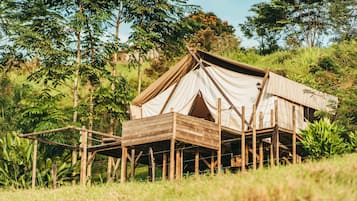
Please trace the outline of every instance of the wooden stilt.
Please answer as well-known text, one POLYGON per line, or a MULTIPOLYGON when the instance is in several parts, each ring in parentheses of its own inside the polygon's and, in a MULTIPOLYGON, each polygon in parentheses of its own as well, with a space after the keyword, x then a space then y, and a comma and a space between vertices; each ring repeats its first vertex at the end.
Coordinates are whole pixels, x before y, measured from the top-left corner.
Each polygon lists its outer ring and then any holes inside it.
POLYGON ((249 158, 249 144, 246 144, 245 149, 245 164, 248 168, 249 158))
POLYGON ((112 179, 112 170, 113 162, 113 158, 109 156, 108 158, 107 171, 107 182, 110 182, 112 179))
POLYGON ((257 145, 256 138, 256 106, 254 103, 253 108, 253 120, 252 125, 253 129, 252 146, 253 152, 252 156, 253 154, 253 170, 256 170, 257 165, 256 162, 256 156, 257 158, 256 149, 256 143, 257 145))
POLYGON ((174 180, 175 170, 175 139, 173 139, 175 138, 171 139, 170 144, 170 162, 169 179, 170 181, 174 180))
POLYGON ((263 140, 259 140, 259 168, 263 168, 264 164, 264 155, 263 144, 263 140))
POLYGON ((181 180, 183 176, 184 166, 184 153, 183 149, 181 149, 180 156, 180 178, 181 180))
MULTIPOLYGON (((78 155, 77 151, 72 151, 72 165, 74 166, 77 162, 77 155, 78 155)), ((73 187, 76 183, 76 178, 75 180, 76 174, 77 174, 75 170, 73 170, 72 175, 72 185, 73 187)))
POLYGON ((245 108, 243 105, 241 109, 242 110, 241 113, 241 153, 242 165, 241 170, 243 171, 247 170, 245 168, 246 161, 245 152, 246 147, 245 149, 245 108))
MULTIPOLYGON (((92 160, 90 161, 87 160, 87 171, 86 169, 87 176, 87 180, 86 178, 88 185, 91 185, 92 169, 92 160)), ((88 132, 88 143, 87 147, 91 147, 92 145, 92 132, 88 132)), ((89 130, 92 130, 93 128, 93 123, 94 122, 90 123, 89 130)), ((89 151, 87 154, 87 159, 92 155, 91 151, 90 153, 89 151)), ((93 103, 91 106, 91 110, 93 110, 93 103)), ((90 120, 90 121, 94 121, 92 120, 94 119, 90 120)), ((93 98, 93 96, 90 97, 93 98)), ((92 118, 94 117, 89 117, 92 118)))
POLYGON ((195 152, 195 174, 196 176, 199 175, 199 152, 197 149, 195 152))
POLYGON ((86 186, 86 180, 87 174, 86 176, 87 164, 87 131, 83 125, 81 133, 81 162, 80 179, 80 184, 84 186, 85 184, 86 186))
POLYGON ((275 110, 274 108, 275 112, 275 133, 274 131, 275 139, 273 145, 273 146, 275 149, 275 155, 276 165, 279 165, 279 161, 280 161, 279 157, 280 153, 279 148, 279 132, 278 115, 278 100, 275 100, 274 104, 275 110))
POLYGON ((154 182, 155 180, 155 165, 156 167, 155 160, 153 150, 150 146, 149 151, 150 158, 151 170, 151 181, 154 182))
POLYGON ((180 177, 181 160, 180 157, 180 150, 176 150, 176 179, 178 180, 180 177))
POLYGON ((293 133, 292 140, 292 144, 293 160, 293 164, 296 164, 296 121, 295 106, 293 106, 292 111, 292 125, 293 133))
POLYGON ((38 142, 37 137, 34 141, 33 154, 32 170, 32 189, 35 189, 36 185, 36 177, 37 161, 37 152, 38 142))
POLYGON ((128 151, 126 147, 124 146, 122 146, 122 158, 121 162, 122 160, 121 167, 121 176, 120 180, 122 184, 123 183, 126 181, 127 171, 127 157, 128 151))
POLYGON ((273 140, 271 137, 271 142, 269 150, 270 150, 270 166, 274 166, 274 157, 273 144, 273 140))
POLYGON ((133 181, 135 180, 135 169, 136 165, 135 160, 135 149, 131 149, 131 158, 132 160, 130 162, 130 169, 131 167, 130 176, 130 180, 133 181))
POLYGON ((166 180, 167 170, 167 154, 165 153, 163 153, 163 157, 162 170, 162 180, 166 180))
POLYGON ((56 161, 52 166, 52 172, 51 170, 52 180, 52 189, 56 189, 57 179, 57 166, 56 161))
MULTIPOLYGON (((270 149, 269 147, 270 153, 270 165, 273 166, 274 166, 274 152, 273 147, 274 139, 274 135, 273 133, 270 139, 270 149)), ((274 125, 274 110, 271 110, 270 113, 270 124, 272 128, 274 125)))
POLYGON ((219 147, 217 153, 217 174, 220 174, 221 172, 221 157, 222 151, 221 134, 221 99, 219 98, 217 102, 218 117, 217 118, 219 140, 219 147))
POLYGON ((211 158, 210 165, 211 175, 214 175, 214 163, 215 165, 214 157, 214 153, 212 150, 211 154, 211 158))

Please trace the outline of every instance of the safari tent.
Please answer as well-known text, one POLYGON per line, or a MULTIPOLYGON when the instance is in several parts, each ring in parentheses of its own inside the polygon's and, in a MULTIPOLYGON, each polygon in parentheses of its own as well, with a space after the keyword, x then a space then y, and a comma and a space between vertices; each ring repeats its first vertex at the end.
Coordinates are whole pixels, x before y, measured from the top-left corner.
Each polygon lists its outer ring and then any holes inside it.
POLYGON ((299 130, 305 128, 308 121, 313 120, 313 112, 317 110, 332 112, 338 102, 337 98, 286 78, 275 73, 206 52, 198 50, 187 55, 133 100, 130 108, 131 120, 123 123, 122 142, 123 154, 126 148, 135 149, 156 149, 157 153, 161 153, 158 160, 166 166, 168 161, 165 150, 170 154, 170 172, 163 171, 163 178, 166 173, 170 178, 182 176, 182 172, 193 170, 196 172, 202 169, 199 157, 211 157, 211 162, 201 159, 212 172, 219 171, 224 167, 237 167, 243 170, 251 166, 255 168, 258 162, 260 166, 269 163, 294 162, 304 154, 302 148, 295 144, 300 139, 299 130), (184 154, 187 159, 182 159, 184 154))

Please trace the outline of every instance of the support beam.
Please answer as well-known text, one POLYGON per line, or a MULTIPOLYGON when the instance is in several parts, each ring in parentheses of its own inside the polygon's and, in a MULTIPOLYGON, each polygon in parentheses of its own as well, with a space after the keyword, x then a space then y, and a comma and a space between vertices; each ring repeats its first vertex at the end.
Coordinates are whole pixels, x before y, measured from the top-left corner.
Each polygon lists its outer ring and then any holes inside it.
POLYGON ((276 165, 279 165, 279 161, 280 161, 279 157, 280 153, 279 148, 279 129, 278 114, 279 116, 278 109, 278 100, 275 100, 274 105, 275 120, 274 133, 274 140, 273 144, 275 157, 276 165))
POLYGON ((130 170, 131 168, 130 176, 130 180, 133 181, 135 180, 135 169, 136 165, 135 160, 135 149, 131 149, 131 158, 132 160, 130 162, 130 170))
POLYGON ((170 162, 169 179, 170 181, 174 180, 175 170, 175 139, 173 139, 175 138, 171 139, 170 144, 170 162))
POLYGON ((181 150, 176 150, 176 180, 180 179, 181 166, 180 151, 181 150))
POLYGON ((107 170, 107 183, 109 183, 112 179, 112 171, 113 161, 113 157, 108 156, 110 157, 108 157, 107 170))
POLYGON ((252 120, 253 120, 252 124, 253 130, 252 145, 253 153, 253 170, 256 170, 257 165, 256 160, 257 155, 256 152, 256 143, 257 145, 256 138, 256 106, 254 103, 253 108, 253 116, 252 120))
POLYGON ((259 167, 260 169, 263 168, 264 164, 264 155, 263 144, 263 140, 259 140, 259 167))
POLYGON ((86 180, 87 176, 86 172, 87 168, 87 138, 88 132, 83 125, 81 132, 81 161, 80 178, 80 184, 83 186, 87 185, 86 184, 86 180))
POLYGON ((35 189, 36 185, 36 177, 37 161, 37 152, 38 142, 37 137, 34 141, 33 156, 32 171, 32 189, 35 189))
MULTIPOLYGON (((74 150, 72 152, 72 166, 74 166, 77 162, 77 158, 78 152, 74 150)), ((76 185, 76 181, 75 177, 76 179, 76 174, 77 174, 75 170, 76 169, 73 169, 72 174, 72 186, 75 186, 76 185)))
POLYGON ((167 154, 165 153, 163 153, 163 157, 162 168, 162 180, 166 180, 167 170, 167 154))
MULTIPOLYGON (((175 148, 176 130, 176 113, 173 113, 173 130, 172 137, 170 141, 170 166, 169 179, 170 181, 174 180, 175 170, 175 148)), ((171 112, 173 112, 173 108, 171 108, 171 112)))
POLYGON ((181 149, 180 156, 180 179, 182 179, 183 175, 183 170, 184 166, 183 162, 185 161, 184 158, 184 154, 183 149, 181 149))
POLYGON ((128 149, 124 146, 122 146, 122 158, 121 162, 122 160, 121 167, 121 176, 120 180, 122 184, 123 183, 126 181, 127 171, 127 161, 128 149))
POLYGON ((220 174, 221 172, 221 159, 222 149, 221 136, 222 138, 221 133, 221 129, 222 131, 221 126, 221 99, 219 98, 217 102, 218 117, 217 118, 218 129, 219 141, 219 147, 217 153, 217 174, 220 174))
POLYGON ((52 166, 51 177, 52 175, 52 189, 56 189, 57 185, 57 163, 55 162, 52 166))
POLYGON ((293 160, 293 164, 296 164, 296 121, 295 106, 293 106, 292 111, 292 125, 293 133, 292 140, 292 144, 293 160))
POLYGON ((195 153, 195 175, 198 176, 199 174, 199 150, 196 150, 195 153))
POLYGON ((242 113, 241 118, 241 153, 242 165, 241 169, 243 173, 245 170, 246 159, 245 156, 245 129, 244 127, 245 123, 244 125, 245 119, 245 108, 243 105, 241 109, 241 115, 242 113))
POLYGON ((215 164, 214 157, 214 153, 212 150, 211 155, 210 167, 211 175, 214 175, 214 168, 215 164))
MULTIPOLYGON (((270 139, 270 148, 269 146, 270 154, 270 166, 273 167, 274 165, 274 154, 273 145, 274 139, 274 135, 273 133, 270 139)), ((270 124, 272 128, 274 125, 274 110, 271 110, 270 113, 270 124)))
POLYGON ((246 167, 248 167, 249 159, 249 144, 246 144, 245 149, 245 163, 246 167))
POLYGON ((155 167, 156 167, 154 155, 153 150, 150 146, 149 151, 150 158, 151 170, 151 181, 154 182, 155 180, 155 167))

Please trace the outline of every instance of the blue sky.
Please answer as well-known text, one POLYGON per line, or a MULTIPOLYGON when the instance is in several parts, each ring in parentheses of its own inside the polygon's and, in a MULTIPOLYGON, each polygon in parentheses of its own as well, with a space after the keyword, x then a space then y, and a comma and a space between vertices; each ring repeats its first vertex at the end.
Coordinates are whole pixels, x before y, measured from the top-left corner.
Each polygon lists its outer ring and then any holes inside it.
MULTIPOLYGON (((206 12, 212 12, 214 13, 223 20, 227 21, 231 25, 235 27, 237 37, 239 37, 241 41, 241 46, 246 47, 250 47, 255 46, 258 44, 256 41, 245 38, 241 32, 238 24, 243 23, 245 20, 246 16, 253 15, 249 11, 252 5, 261 2, 268 1, 266 0, 189 0, 189 3, 201 6, 202 9, 206 12)), ((130 27, 126 24, 122 24, 120 31, 120 37, 122 41, 126 41, 129 35, 130 31, 130 27)))

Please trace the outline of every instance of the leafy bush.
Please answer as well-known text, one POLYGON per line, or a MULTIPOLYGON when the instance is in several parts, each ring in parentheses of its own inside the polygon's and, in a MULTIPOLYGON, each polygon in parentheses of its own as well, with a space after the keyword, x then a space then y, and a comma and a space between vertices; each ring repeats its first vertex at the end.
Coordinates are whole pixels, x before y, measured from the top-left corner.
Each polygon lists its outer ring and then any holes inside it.
POLYGON ((303 138, 301 142, 311 158, 316 159, 325 157, 329 157, 333 155, 347 153, 350 149, 350 145, 346 142, 342 136, 346 130, 341 126, 335 123, 331 123, 330 120, 325 118, 310 124, 306 129, 301 131, 301 134, 303 138))
MULTIPOLYGON (((0 187, 11 188, 27 188, 31 187, 32 177, 33 144, 30 140, 18 138, 14 133, 0 137, 0 187)), ((51 173, 52 167, 55 162, 57 165, 57 184, 62 185, 70 181, 73 170, 77 165, 72 165, 70 161, 71 157, 70 155, 65 155, 49 158, 44 157, 44 152, 40 151, 39 150, 37 158, 38 163, 37 166, 36 185, 42 187, 50 185, 53 179, 51 173)))

